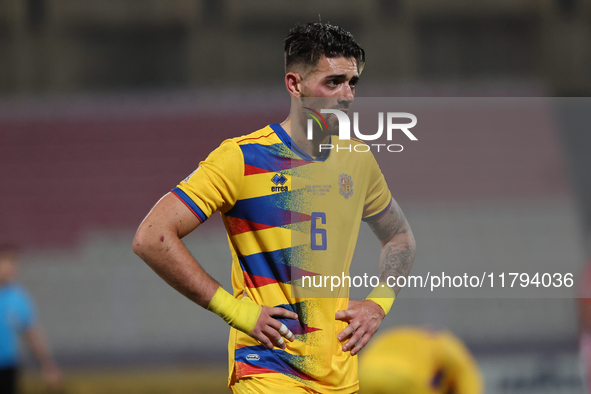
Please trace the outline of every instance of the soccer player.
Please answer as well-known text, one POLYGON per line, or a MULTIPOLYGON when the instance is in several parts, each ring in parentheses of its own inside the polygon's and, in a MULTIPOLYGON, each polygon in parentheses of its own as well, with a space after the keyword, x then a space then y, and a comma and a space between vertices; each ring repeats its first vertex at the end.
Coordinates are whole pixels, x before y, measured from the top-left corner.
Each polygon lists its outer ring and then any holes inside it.
POLYGON ((133 249, 152 269, 173 287, 193 301, 222 317, 231 327, 229 343, 229 386, 235 393, 352 393, 358 391, 357 354, 369 341, 388 312, 399 289, 386 286, 387 278, 407 275, 414 261, 415 243, 410 227, 397 203, 393 199, 375 159, 370 152, 356 152, 350 147, 365 144, 355 140, 339 140, 335 115, 326 116, 324 128, 315 127, 312 139, 308 140, 305 128, 310 115, 303 113, 328 108, 347 111, 353 100, 357 82, 365 62, 365 54, 349 32, 330 24, 312 23, 292 27, 285 41, 285 84, 292 101, 289 117, 280 124, 272 124, 250 134, 225 141, 204 160, 195 171, 158 202, 140 225, 133 242, 133 249), (348 275, 361 220, 366 221, 381 243, 379 270, 381 283, 363 301, 348 301, 348 288, 339 289, 335 296, 309 297, 302 285, 305 276, 317 278, 329 272, 348 275), (220 211, 227 231, 232 255, 232 295, 205 272, 180 241, 216 211, 220 211), (349 149, 319 151, 320 143, 349 149))
POLYGON ((21 335, 40 363, 43 379, 50 389, 58 390, 62 388, 61 372, 52 358, 49 352, 39 327, 36 322, 33 304, 28 294, 24 288, 14 282, 18 268, 18 258, 15 247, 8 245, 0 245, 0 394, 12 394, 17 392, 17 385, 19 365, 19 339, 21 335))
POLYGON ((408 327, 389 330, 375 338, 365 351, 360 360, 360 378, 361 392, 368 394, 477 394, 483 393, 483 386, 481 374, 475 361, 468 350, 460 340, 449 332, 437 332, 419 328, 408 327))

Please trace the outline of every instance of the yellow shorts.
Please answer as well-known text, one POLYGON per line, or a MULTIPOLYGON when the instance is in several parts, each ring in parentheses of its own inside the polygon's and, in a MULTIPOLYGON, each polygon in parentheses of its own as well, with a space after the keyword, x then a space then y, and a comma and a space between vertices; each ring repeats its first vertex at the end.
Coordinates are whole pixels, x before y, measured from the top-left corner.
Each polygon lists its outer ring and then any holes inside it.
POLYGON ((293 379, 285 379, 273 377, 262 377, 250 376, 239 379, 232 387, 232 391, 237 394, 275 394, 279 393, 284 394, 301 394, 305 393, 310 394, 320 394, 320 393, 293 379))

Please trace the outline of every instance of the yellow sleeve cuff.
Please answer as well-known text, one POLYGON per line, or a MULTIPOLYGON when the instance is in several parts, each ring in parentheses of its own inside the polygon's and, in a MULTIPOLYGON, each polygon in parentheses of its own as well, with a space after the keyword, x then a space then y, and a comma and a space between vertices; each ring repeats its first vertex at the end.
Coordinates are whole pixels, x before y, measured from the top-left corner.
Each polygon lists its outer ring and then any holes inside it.
POLYGON ((384 311, 387 316, 391 308, 396 296, 394 290, 388 286, 385 282, 380 282, 377 287, 373 289, 366 299, 374 302, 380 306, 384 311))
POLYGON ((216 291, 211 299, 207 309, 218 315, 231 326, 249 335, 251 334, 255 327, 263 307, 256 304, 249 298, 244 298, 241 300, 236 299, 220 286, 216 291))

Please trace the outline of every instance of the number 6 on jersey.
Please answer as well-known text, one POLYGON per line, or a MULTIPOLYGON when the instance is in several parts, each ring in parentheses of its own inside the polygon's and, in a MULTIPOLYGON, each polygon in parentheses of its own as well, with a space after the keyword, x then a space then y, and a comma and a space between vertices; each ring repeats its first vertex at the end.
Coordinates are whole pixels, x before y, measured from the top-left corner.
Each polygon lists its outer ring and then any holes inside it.
POLYGON ((311 216, 311 250, 327 250, 327 233, 326 229, 317 228, 317 219, 320 219, 320 224, 326 224, 326 214, 323 212, 313 212, 311 216), (318 244, 319 237, 320 235, 320 241, 318 244))

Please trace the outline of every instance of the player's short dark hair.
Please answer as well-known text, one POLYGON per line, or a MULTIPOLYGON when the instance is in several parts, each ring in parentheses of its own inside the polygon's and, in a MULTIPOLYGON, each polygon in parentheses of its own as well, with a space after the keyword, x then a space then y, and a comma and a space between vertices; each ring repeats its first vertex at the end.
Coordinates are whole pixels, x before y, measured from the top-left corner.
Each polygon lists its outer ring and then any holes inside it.
POLYGON ((308 66, 315 66, 322 56, 329 58, 341 57, 350 58, 352 57, 356 59, 358 69, 361 74, 365 63, 365 52, 356 42, 351 33, 339 27, 326 23, 316 23, 300 24, 298 23, 291 28, 284 42, 285 66, 286 72, 290 70, 294 65, 302 64, 308 66))

